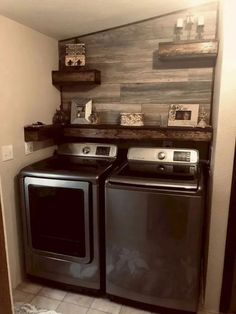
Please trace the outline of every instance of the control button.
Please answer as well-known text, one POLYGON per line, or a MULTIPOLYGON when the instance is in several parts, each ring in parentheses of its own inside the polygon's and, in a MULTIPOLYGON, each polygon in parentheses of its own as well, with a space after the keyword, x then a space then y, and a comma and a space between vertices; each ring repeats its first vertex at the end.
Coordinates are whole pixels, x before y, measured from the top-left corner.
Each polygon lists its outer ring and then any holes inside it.
POLYGON ((82 149, 83 154, 89 154, 90 152, 90 147, 86 146, 82 149))
POLYGON ((159 152, 158 155, 158 159, 162 160, 166 159, 164 158, 166 157, 164 152, 159 152))
POLYGON ((165 171, 165 167, 163 166, 159 166, 159 171, 164 172, 165 171))

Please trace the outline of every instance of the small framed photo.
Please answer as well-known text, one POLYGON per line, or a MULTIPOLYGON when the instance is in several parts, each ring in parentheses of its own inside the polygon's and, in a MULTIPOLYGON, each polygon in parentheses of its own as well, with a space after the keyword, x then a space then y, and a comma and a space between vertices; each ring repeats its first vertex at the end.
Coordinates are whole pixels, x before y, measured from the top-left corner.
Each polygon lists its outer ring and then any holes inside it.
POLYGON ((92 112, 92 100, 86 101, 83 100, 81 101, 73 99, 71 103, 71 124, 87 124, 91 123, 90 119, 92 112))
POLYGON ((199 104, 174 104, 170 105, 168 121, 168 126, 180 126, 193 127, 197 126, 198 122, 198 120, 199 104))

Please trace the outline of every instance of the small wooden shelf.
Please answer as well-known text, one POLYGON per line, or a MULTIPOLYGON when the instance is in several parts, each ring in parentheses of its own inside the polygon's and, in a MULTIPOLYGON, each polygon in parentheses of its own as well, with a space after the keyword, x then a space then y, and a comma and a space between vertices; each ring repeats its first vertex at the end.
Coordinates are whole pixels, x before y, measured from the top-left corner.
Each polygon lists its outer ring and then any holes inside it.
POLYGON ((25 141, 43 141, 52 138, 56 139, 71 138, 77 138, 82 139, 91 138, 105 140, 103 139, 122 140, 134 140, 138 141, 147 140, 172 140, 183 141, 206 142, 210 142, 212 139, 212 127, 202 128, 173 127, 152 127, 148 126, 136 127, 126 127, 118 125, 113 125, 101 124, 99 125, 67 125, 63 126, 47 125, 37 127, 31 126, 27 126, 24 128, 25 132, 25 141))
POLYGON ((50 125, 46 125, 38 126, 29 125, 24 127, 25 142, 38 141, 42 141, 50 139, 54 139, 58 137, 60 133, 61 129, 61 126, 50 125))
POLYGON ((160 60, 176 60, 201 58, 216 59, 218 51, 218 41, 214 40, 208 41, 210 40, 206 41, 189 41, 171 42, 167 42, 159 43, 159 50, 158 55, 160 60))
POLYGON ((72 71, 52 71, 52 83, 58 88, 60 88, 64 86, 73 86, 73 87, 81 85, 85 85, 100 84, 101 82, 101 78, 100 71, 93 69, 94 70, 84 69, 86 70, 72 71))

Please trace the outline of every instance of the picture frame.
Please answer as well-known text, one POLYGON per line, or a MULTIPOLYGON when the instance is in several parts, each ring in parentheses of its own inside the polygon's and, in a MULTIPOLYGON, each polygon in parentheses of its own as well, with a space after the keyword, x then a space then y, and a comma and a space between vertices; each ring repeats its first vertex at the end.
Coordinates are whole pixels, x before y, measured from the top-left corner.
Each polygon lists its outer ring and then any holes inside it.
POLYGON ((171 104, 169 109, 168 122, 168 126, 175 126, 192 127, 196 127, 198 123, 199 108, 199 104, 171 104))
POLYGON ((91 123, 92 105, 92 100, 81 101, 77 100, 72 100, 71 103, 71 124, 89 124, 91 123))

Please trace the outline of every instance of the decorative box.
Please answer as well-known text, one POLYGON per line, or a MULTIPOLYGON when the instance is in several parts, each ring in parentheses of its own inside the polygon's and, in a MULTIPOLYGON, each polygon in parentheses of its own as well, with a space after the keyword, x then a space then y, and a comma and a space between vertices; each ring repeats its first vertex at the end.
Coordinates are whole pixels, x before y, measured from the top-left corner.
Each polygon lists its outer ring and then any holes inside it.
POLYGON ((65 66, 68 67, 74 67, 85 66, 85 44, 81 43, 76 43, 78 44, 66 44, 65 47, 65 66))
POLYGON ((142 113, 120 113, 120 124, 123 126, 143 126, 144 124, 143 122, 144 118, 144 114, 142 113))

